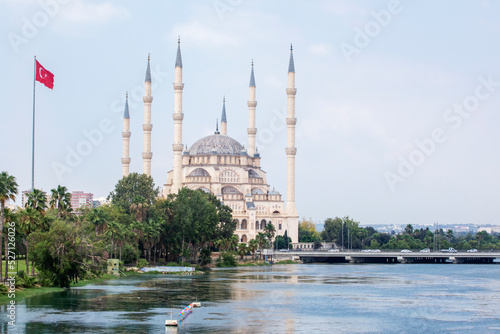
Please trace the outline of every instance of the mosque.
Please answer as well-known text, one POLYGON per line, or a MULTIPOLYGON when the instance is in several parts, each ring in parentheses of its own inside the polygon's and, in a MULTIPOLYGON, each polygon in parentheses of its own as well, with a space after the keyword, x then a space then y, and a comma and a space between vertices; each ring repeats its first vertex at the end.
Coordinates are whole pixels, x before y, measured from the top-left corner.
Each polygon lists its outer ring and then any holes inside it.
MULTIPOLYGON (((288 87, 286 91, 288 100, 287 129, 287 145, 285 149, 287 161, 287 190, 286 203, 282 199, 282 195, 268 185, 265 171, 261 169, 261 157, 256 146, 256 85, 252 61, 249 85, 249 99, 247 103, 249 109, 248 150, 240 143, 227 135, 227 119, 224 100, 223 104, 220 130, 217 128, 214 134, 199 139, 189 147, 182 142, 182 123, 184 116, 182 109, 182 96, 184 85, 182 81, 183 66, 179 39, 175 64, 174 97, 174 139, 173 146, 174 164, 173 169, 168 172, 163 189, 163 197, 176 192, 183 187, 202 190, 213 194, 226 205, 231 208, 233 217, 237 222, 236 234, 241 242, 247 242, 256 237, 257 233, 264 231, 264 226, 269 223, 273 223, 277 235, 282 235, 286 232, 293 242, 298 242, 298 215, 295 202, 295 130, 296 121, 295 114, 295 70, 292 47, 291 49, 288 70, 288 87)), ((153 99, 151 92, 150 60, 148 56, 148 61, 145 80, 144 112, 145 120, 143 127, 144 139, 143 172, 151 176, 151 162, 153 154, 151 150, 151 106, 153 99)), ((122 137, 123 141, 122 174, 127 177, 131 160, 129 155, 130 121, 127 96, 125 107, 122 137)))

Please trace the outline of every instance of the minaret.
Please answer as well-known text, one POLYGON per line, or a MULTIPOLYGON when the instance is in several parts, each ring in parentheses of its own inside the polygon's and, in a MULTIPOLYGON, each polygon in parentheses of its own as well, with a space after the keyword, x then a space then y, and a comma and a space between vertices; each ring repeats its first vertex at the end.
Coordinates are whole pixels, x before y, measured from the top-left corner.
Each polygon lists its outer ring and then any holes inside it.
POLYGON ((297 150, 295 146, 295 126, 297 121, 295 117, 295 97, 296 93, 295 82, 295 72, 293 56, 293 49, 291 45, 290 52, 290 58, 288 72, 288 87, 286 91, 288 99, 288 117, 286 118, 287 130, 287 145, 286 149, 287 159, 287 184, 286 213, 291 217, 298 217, 295 201, 295 156, 297 150))
POLYGON ((151 174, 151 161, 153 154, 151 151, 151 132, 152 128, 151 119, 151 105, 153 98, 151 95, 151 84, 150 61, 150 57, 148 53, 148 61, 146 74, 145 79, 145 94, 143 98, 144 104, 144 122, 143 126, 144 136, 144 150, 142 154, 143 160, 143 173, 150 176, 151 174))
POLYGON ((251 74, 250 78, 249 89, 249 101, 247 102, 249 109, 249 128, 247 129, 248 137, 248 154, 252 159, 256 152, 256 148, 255 141, 257 130, 255 126, 255 110, 257 105, 256 96, 256 88, 254 75, 253 60, 252 61, 251 74))
POLYGON ((228 136, 227 135, 227 121, 225 105, 225 96, 223 99, 223 106, 221 120, 221 129, 220 134, 228 136))
POLYGON ((178 40, 178 46, 175 67, 175 78, 173 86, 174 88, 174 112, 173 116, 174 124, 174 140, 173 147, 174 157, 173 180, 172 188, 171 192, 175 194, 179 191, 182 186, 181 174, 182 164, 182 152, 183 148, 182 139, 182 122, 183 118, 182 107, 182 93, 184 85, 182 82, 182 63, 180 45, 180 37, 178 40))
POLYGON ((123 121, 123 130, 122 134, 123 142, 123 153, 121 161, 122 163, 122 177, 125 177, 129 175, 129 168, 131 160, 129 156, 129 145, 131 133, 130 130, 130 122, 128 102, 128 92, 126 95, 126 100, 123 121))

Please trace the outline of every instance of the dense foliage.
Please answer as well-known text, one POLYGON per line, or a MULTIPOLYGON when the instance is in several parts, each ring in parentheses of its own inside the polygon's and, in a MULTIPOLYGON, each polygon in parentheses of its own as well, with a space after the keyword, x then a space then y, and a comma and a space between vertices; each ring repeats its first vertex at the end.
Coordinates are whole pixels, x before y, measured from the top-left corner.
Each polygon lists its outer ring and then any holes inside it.
MULTIPOLYGON (((158 198, 159 189, 155 187, 151 176, 134 173, 118 181, 114 191, 110 195, 111 203, 97 208, 80 208, 75 212, 71 206, 71 196, 63 185, 51 190, 51 195, 49 200, 42 191, 35 189, 27 195, 28 199, 25 208, 19 208, 14 212, 6 208, 2 210, 1 223, 14 222, 16 227, 16 256, 23 255, 26 261, 26 275, 38 273, 39 283, 43 280, 44 285, 51 284, 63 287, 69 287, 71 283, 86 277, 93 277, 107 271, 107 258, 117 258, 122 263, 140 266, 162 264, 174 262, 183 263, 187 262, 204 265, 210 264, 212 251, 217 248, 224 253, 223 263, 228 264, 234 260, 238 238, 234 234, 236 222, 232 217, 230 208, 224 205, 214 196, 199 190, 184 188, 166 198, 158 198)), ((0 205, 17 194, 17 186, 14 179, 5 174, 0 185, 0 205)))
POLYGON ((412 225, 408 224, 402 234, 397 234, 379 233, 372 227, 360 227, 359 223, 347 217, 341 218, 337 217, 333 219, 329 218, 325 220, 324 229, 321 233, 322 241, 334 243, 338 248, 351 249, 376 249, 397 250, 406 249, 419 250, 425 248, 429 248, 432 250, 438 250, 452 247, 458 250, 467 250, 473 248, 480 250, 500 249, 500 235, 496 234, 489 234, 484 231, 478 233, 459 236, 455 236, 452 230, 444 231, 440 229, 432 232, 428 227, 424 229, 413 229, 412 225))

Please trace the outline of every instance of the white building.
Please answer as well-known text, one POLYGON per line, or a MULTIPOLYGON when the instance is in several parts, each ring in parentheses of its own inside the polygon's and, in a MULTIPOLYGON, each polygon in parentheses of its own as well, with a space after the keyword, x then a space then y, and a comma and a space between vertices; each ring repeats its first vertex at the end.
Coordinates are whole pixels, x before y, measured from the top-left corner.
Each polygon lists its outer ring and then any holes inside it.
MULTIPOLYGON (((236 232, 241 242, 247 242, 263 231, 267 223, 273 223, 277 235, 282 235, 286 232, 293 242, 298 242, 298 215, 295 203, 295 121, 295 70, 292 48, 290 54, 288 74, 288 87, 286 91, 288 102, 286 161, 287 171, 287 190, 286 203, 282 199, 282 195, 268 184, 265 170, 261 170, 261 157, 255 144, 257 130, 255 120, 257 102, 256 97, 256 88, 253 64, 251 68, 249 88, 249 99, 247 104, 249 109, 248 151, 241 143, 227 135, 228 123, 224 100, 223 102, 220 133, 217 125, 214 134, 199 139, 189 147, 182 142, 182 123, 184 116, 182 109, 182 94, 184 87, 182 80, 182 61, 179 41, 175 66, 174 93, 174 140, 173 144, 174 162, 173 169, 169 171, 163 189, 163 196, 167 197, 170 193, 176 193, 183 187, 202 190, 213 194, 234 211, 232 213, 237 222, 236 232)), ((145 105, 144 146, 147 154, 143 154, 144 164, 144 173, 149 174, 152 154, 150 141, 151 123, 151 80, 149 59, 146 73, 144 101, 145 105)), ((122 169, 124 176, 128 175, 130 160, 128 152, 129 146, 130 130, 128 104, 126 104, 124 116, 123 149, 122 169)))

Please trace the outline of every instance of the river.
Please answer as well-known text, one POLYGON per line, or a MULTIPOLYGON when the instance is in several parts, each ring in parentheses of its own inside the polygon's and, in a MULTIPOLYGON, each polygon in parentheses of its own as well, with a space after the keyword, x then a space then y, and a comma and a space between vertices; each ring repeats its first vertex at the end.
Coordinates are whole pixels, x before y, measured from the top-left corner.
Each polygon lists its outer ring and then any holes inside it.
MULTIPOLYGON (((1 331, 11 333, 246 333, 500 333, 500 265, 436 264, 355 265, 343 264, 297 264, 223 269, 215 269, 202 276, 156 275, 132 276, 72 289, 63 292, 49 293, 28 298, 16 304, 16 328, 2 324, 1 331), (179 319, 180 310, 195 300, 202 302, 202 308, 197 308, 175 329, 164 327, 165 319, 179 319)), ((6 314, 6 306, 2 306, 2 313, 6 314)))

